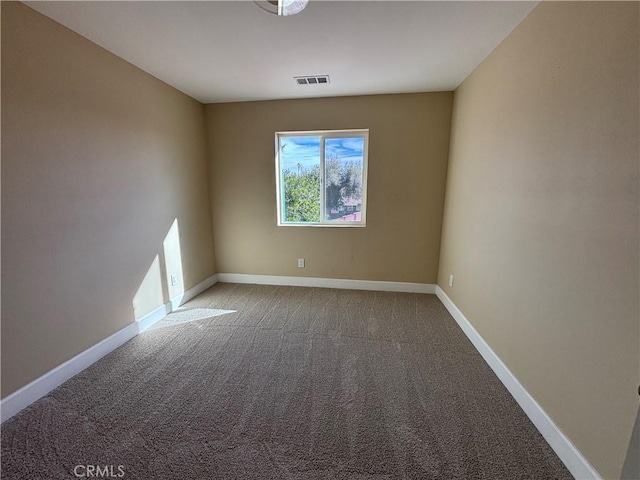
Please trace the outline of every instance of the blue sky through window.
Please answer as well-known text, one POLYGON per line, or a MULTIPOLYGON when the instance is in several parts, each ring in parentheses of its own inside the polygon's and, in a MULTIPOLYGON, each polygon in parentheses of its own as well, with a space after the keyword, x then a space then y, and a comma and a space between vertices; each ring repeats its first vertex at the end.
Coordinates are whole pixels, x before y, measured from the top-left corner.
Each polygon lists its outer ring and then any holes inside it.
MULTIPOLYGON (((321 137, 315 136, 295 136, 289 137, 281 138, 281 147, 280 156, 282 169, 297 172, 299 163, 306 170, 320 164, 320 145, 321 137)), ((344 162, 353 162, 362 166, 363 161, 364 147, 364 139, 361 137, 336 137, 325 139, 325 153, 326 157, 337 156, 344 162)))

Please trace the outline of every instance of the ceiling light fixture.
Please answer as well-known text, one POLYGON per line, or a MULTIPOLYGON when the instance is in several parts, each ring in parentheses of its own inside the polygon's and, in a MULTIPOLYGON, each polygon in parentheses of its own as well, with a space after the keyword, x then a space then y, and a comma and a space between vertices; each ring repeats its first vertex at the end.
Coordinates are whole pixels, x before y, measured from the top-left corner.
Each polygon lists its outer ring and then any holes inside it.
POLYGON ((294 15, 302 11, 307 6, 308 0, 254 0, 254 2, 264 10, 275 15, 282 16, 294 15))

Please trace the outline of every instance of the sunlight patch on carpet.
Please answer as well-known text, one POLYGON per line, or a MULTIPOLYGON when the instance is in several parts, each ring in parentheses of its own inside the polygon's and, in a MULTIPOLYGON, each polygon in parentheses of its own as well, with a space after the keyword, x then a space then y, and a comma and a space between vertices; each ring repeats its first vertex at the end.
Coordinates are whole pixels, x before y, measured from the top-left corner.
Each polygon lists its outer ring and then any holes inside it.
POLYGON ((205 308, 196 308, 192 309, 179 309, 173 312, 155 324, 151 326, 148 330, 163 328, 174 326, 195 321, 208 319, 236 312, 235 310, 228 310, 205 308))

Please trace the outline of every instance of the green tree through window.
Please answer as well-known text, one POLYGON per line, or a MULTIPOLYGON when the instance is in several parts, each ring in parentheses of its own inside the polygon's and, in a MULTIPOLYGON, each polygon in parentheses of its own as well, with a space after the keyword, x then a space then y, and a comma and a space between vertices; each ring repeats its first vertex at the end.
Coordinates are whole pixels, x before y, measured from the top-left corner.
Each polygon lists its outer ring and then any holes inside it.
POLYGON ((314 167, 311 171, 306 171, 301 166, 296 173, 289 170, 284 170, 283 175, 286 221, 291 222, 320 222, 320 174, 319 167, 314 167))

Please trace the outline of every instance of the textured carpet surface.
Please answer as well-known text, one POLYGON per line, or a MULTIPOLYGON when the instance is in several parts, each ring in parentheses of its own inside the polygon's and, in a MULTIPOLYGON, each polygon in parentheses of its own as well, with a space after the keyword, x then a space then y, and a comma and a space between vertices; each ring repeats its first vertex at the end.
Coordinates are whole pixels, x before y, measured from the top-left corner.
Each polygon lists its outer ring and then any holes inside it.
POLYGON ((69 479, 88 470, 77 465, 112 466, 111 478, 142 479, 567 479, 571 476, 434 295, 227 284, 218 284, 148 331, 141 334, 8 421, 2 427, 2 479, 69 479))

